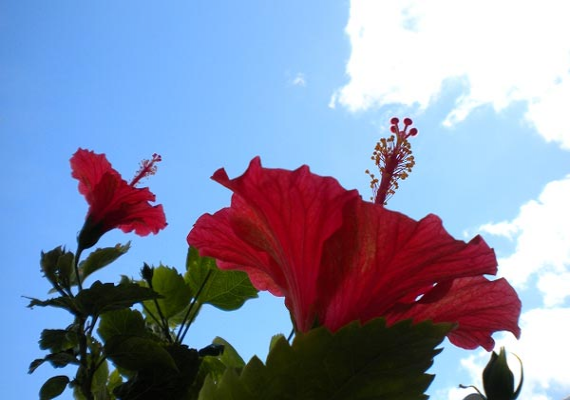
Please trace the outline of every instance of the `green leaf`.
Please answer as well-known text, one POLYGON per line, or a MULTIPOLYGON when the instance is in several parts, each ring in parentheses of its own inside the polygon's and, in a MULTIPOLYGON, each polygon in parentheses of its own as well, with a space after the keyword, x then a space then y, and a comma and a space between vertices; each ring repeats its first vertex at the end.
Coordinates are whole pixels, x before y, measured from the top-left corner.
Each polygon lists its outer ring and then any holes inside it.
POLYGON ((109 376, 108 382, 108 386, 107 386, 110 393, 113 393, 115 388, 119 386, 123 383, 121 374, 120 373, 118 369, 115 369, 109 376))
POLYGON ((79 363, 73 350, 64 351, 47 355, 45 358, 46 361, 50 362, 51 365, 56 368, 62 368, 70 364, 78 365, 79 363))
POLYGON ((107 361, 104 359, 95 372, 92 383, 92 392, 96 400, 109 400, 110 398, 109 391, 107 387, 107 384, 109 376, 109 370, 107 361))
POLYGON ((52 399, 60 395, 65 389, 70 380, 67 376, 54 376, 46 381, 43 385, 40 390, 40 400, 47 400, 52 399))
POLYGON ((171 355, 164 348, 152 339, 136 336, 118 335, 120 336, 113 336, 106 342, 104 347, 106 356, 110 359, 119 367, 132 371, 138 371, 146 369, 166 369, 172 371, 177 371, 177 367, 171 355))
POLYGON ((51 365, 56 368, 61 368, 66 366, 70 364, 74 364, 79 365, 79 362, 76 357, 72 350, 68 350, 50 354, 42 359, 36 359, 32 361, 29 367, 28 372, 30 374, 34 372, 37 368, 45 362, 50 362, 51 365))
POLYGON ((224 350, 222 354, 217 357, 227 368, 241 368, 245 366, 245 363, 243 359, 231 344, 222 338, 217 336, 213 341, 214 344, 220 345, 224 346, 224 350))
POLYGON ((282 334, 279 334, 272 336, 269 347, 269 351, 271 352, 275 345, 282 340, 286 340, 285 336, 282 334))
POLYGON ((72 299, 68 297, 63 297, 63 296, 46 300, 44 301, 37 299, 23 296, 31 301, 30 302, 27 307, 32 308, 36 306, 44 307, 49 306, 60 308, 67 310, 72 313, 75 313, 75 305, 72 299))
POLYGON ((198 302, 202 304, 210 304, 220 309, 228 311, 235 310, 241 307, 246 300, 257 297, 257 290, 251 283, 248 276, 245 272, 239 271, 220 270, 217 266, 213 258, 205 257, 200 257, 196 248, 190 247, 188 253, 186 264, 187 271, 185 275, 186 280, 192 289, 194 294, 196 294, 211 270, 210 276, 198 298, 198 302))
POLYGON ((227 341, 217 336, 213 341, 214 346, 215 345, 223 346, 224 350, 223 353, 217 356, 208 356, 203 358, 198 375, 194 384, 195 391, 199 392, 202 387, 204 382, 207 377, 214 381, 218 381, 223 375, 227 368, 240 370, 245 365, 244 361, 234 348, 227 341))
MULTIPOLYGON (((79 272, 82 281, 83 281, 94 272, 108 265, 113 262, 128 251, 130 248, 130 241, 125 245, 118 244, 114 247, 102 248, 98 248, 89 254, 87 258, 79 264, 79 272)), ((76 279, 74 284, 77 284, 76 279)))
POLYGON ((111 283, 103 283, 96 281, 92 286, 79 292, 75 299, 79 309, 83 315, 92 316, 97 316, 105 312, 127 308, 137 303, 147 300, 160 297, 152 290, 131 282, 125 282, 116 286, 111 283))
POLYGON ((158 365, 149 365, 148 368, 142 369, 135 374, 126 382, 118 386, 114 390, 114 394, 119 398, 123 400, 145 400, 168 399, 197 399, 197 392, 192 386, 198 372, 201 361, 195 349, 189 349, 187 345, 172 344, 163 347, 173 359, 178 369, 176 372, 158 365))
POLYGON ((35 360, 31 362, 29 367, 28 370, 28 374, 32 374, 36 369, 46 361, 45 359, 35 359, 35 360))
POLYGON ((45 350, 49 350, 54 353, 66 350, 73 348, 79 344, 79 339, 77 333, 68 330, 54 329, 46 329, 42 331, 41 336, 39 343, 41 349, 45 350))
MULTIPOLYGON (((191 288, 185 281, 182 275, 177 272, 176 269, 167 267, 162 265, 154 269, 152 280, 152 289, 163 297, 158 300, 159 307, 163 315, 167 320, 182 312, 189 304, 193 293, 191 288)), ((156 318, 160 318, 154 301, 146 301, 144 305, 156 318)))
POLYGON ((74 257, 73 253, 64 251, 66 249, 60 246, 46 253, 42 252, 40 262, 41 269, 46 277, 54 287, 62 287, 68 289, 74 276, 74 272, 73 263, 74 257))
POLYGON ((434 377, 424 372, 432 365, 433 357, 441 351, 436 348, 451 328, 451 324, 436 324, 425 322, 413 325, 410 321, 404 321, 387 328, 384 319, 376 319, 362 326, 355 322, 344 327, 334 334, 322 327, 297 336, 291 345, 282 337, 276 340, 265 365, 255 357, 240 371, 236 369, 227 369, 221 380, 207 379, 199 396, 200 400, 232 399, 237 400, 273 399, 282 400, 331 400, 352 399, 356 400, 389 399, 407 400, 426 399, 425 391, 434 377))
MULTIPOLYGON (((188 315, 189 307, 190 309, 190 304, 184 308, 181 312, 170 318, 169 319, 169 325, 174 328, 175 327, 182 324, 183 321, 194 321, 196 317, 199 313, 201 308, 201 303, 194 304, 188 315)), ((154 316, 158 318, 157 314, 154 316)))
POLYGON ((65 252, 63 247, 60 246, 46 253, 41 252, 40 260, 40 264, 41 270, 46 278, 52 283, 57 282, 57 277, 56 273, 57 269, 57 262, 60 256, 62 256, 65 252))
POLYGON ((120 335, 127 336, 138 336, 143 337, 146 335, 145 322, 140 312, 126 308, 124 309, 107 312, 101 315, 98 329, 98 333, 102 340, 106 342, 114 336, 120 335))

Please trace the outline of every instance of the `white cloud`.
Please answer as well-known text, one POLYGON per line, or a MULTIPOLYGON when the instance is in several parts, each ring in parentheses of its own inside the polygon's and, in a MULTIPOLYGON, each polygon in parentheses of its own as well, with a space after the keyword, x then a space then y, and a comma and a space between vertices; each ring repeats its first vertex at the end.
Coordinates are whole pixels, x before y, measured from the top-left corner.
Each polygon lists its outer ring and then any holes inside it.
POLYGON ((451 80, 464 87, 464 92, 446 118, 444 124, 451 125, 464 120, 475 107, 491 104, 497 112, 517 101, 525 101, 528 107, 525 117, 546 140, 560 142, 563 147, 570 149, 570 119, 562 119, 570 101, 570 26, 567 22, 567 5, 565 0, 546 0, 539 2, 507 0, 500 1, 488 0, 469 1, 439 0, 426 1, 418 0, 400 1, 352 0, 346 32, 350 38, 352 50, 346 69, 350 82, 333 94, 330 105, 334 108, 338 103, 352 111, 365 110, 372 107, 398 103, 426 108, 439 94, 445 80, 451 80))
MULTIPOLYGON (((505 346, 507 350, 516 354, 523 360, 525 379, 520 399, 541 400, 552 400, 559 397, 553 397, 552 393, 556 392, 562 396, 570 394, 570 370, 567 366, 567 361, 570 357, 570 346, 566 346, 570 316, 570 308, 567 300, 570 296, 570 213, 568 209, 570 194, 570 175, 563 179, 548 183, 537 200, 529 201, 521 207, 519 213, 513 220, 483 225, 479 230, 484 233, 505 237, 513 241, 515 250, 509 256, 499 259, 499 271, 516 287, 538 289, 543 301, 543 308, 530 309, 521 315, 520 324, 522 333, 519 342, 510 335, 505 335, 497 339, 497 349, 501 346, 505 346)), ((469 372, 473 384, 481 388, 481 372, 489 358, 489 354, 482 351, 461 360, 462 367, 469 372)), ((448 400, 462 400, 467 392, 462 392, 453 387, 446 392, 448 400)), ((517 370, 518 366, 513 362, 512 369, 517 370)))
POLYGON ((568 272, 557 274, 549 272, 539 277, 537 285, 538 289, 543 293, 543 299, 545 307, 552 307, 562 305, 565 303, 566 298, 570 297, 570 272, 568 272))
POLYGON ((568 199, 570 199, 570 175, 564 179, 548 183, 537 200, 530 201, 522 206, 518 216, 511 221, 505 221, 494 224, 483 225, 480 229, 483 233, 503 236, 516 241, 515 250, 511 255, 499 259, 499 272, 518 288, 525 288, 532 277, 536 277, 538 281, 537 287, 543 295, 544 305, 549 306, 562 305, 566 297, 570 296, 570 216, 568 199))
POLYGON ((297 73, 295 77, 291 80, 292 85, 296 86, 305 87, 306 85, 306 79, 304 74, 302 73, 297 73))
MULTIPOLYGON (((528 311, 521 316, 522 334, 519 342, 509 334, 497 340, 497 349, 501 346, 505 346, 506 350, 519 356, 523 362, 524 372, 524 380, 523 389, 519 398, 533 400, 548 400, 553 398, 549 393, 553 388, 566 394, 570 394, 570 370, 567 366, 567 361, 570 357, 570 347, 565 345, 567 341, 567 323, 570 319, 570 308, 553 308, 551 309, 536 309, 528 311)), ((473 384, 482 389, 481 373, 489 359, 489 353, 481 351, 461 361, 462 368, 466 368, 473 380, 473 384)), ((470 392, 449 388, 447 400, 461 400, 470 392)), ((510 357, 508 361, 511 369, 518 379, 520 368, 515 357, 510 357)))

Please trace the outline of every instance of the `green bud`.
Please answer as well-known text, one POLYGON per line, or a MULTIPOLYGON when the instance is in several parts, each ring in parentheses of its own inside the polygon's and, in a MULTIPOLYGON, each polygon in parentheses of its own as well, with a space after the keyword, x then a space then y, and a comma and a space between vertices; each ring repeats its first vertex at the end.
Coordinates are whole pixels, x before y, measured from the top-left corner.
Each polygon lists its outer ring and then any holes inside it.
POLYGON ((147 263, 144 263, 143 267, 141 270, 141 275, 144 280, 152 287, 152 281, 154 272, 154 268, 150 267, 147 263))
POLYGON ((504 347, 502 347, 499 354, 493 352, 489 361, 483 372, 483 384, 486 396, 488 400, 513 400, 517 398, 520 392, 522 385, 522 362, 521 365, 521 381, 516 391, 514 388, 514 376, 507 363, 506 353, 504 347))
POLYGON ((102 229, 102 224, 94 224, 91 218, 88 216, 82 228, 77 237, 78 247, 79 250, 84 250, 93 247, 98 241, 101 237, 106 231, 102 229))

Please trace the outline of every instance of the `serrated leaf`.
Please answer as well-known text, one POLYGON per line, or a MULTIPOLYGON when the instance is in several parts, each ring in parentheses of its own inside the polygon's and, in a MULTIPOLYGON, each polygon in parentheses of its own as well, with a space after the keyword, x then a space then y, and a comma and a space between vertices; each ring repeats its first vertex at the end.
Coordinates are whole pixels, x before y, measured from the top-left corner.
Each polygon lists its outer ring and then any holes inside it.
POLYGON ((436 324, 425 322, 413 325, 407 320, 387 328, 383 319, 376 319, 362 326, 357 323, 347 325, 334 334, 322 327, 297 336, 291 345, 282 337, 276 340, 265 365, 255 357, 239 373, 234 369, 228 369, 217 383, 208 378, 200 395, 199 400, 221 400, 230 398, 236 400, 274 399, 279 400, 331 400, 352 399, 356 400, 387 399, 410 400, 426 399, 425 391, 434 377, 424 372, 432 365, 433 357, 441 351, 436 348, 451 328, 450 324, 436 324))
POLYGON ((227 368, 241 368, 245 366, 245 363, 243 359, 231 344, 222 338, 217 336, 213 341, 214 344, 221 345, 224 347, 223 353, 217 357, 227 368))
POLYGON ((186 345, 172 344, 164 347, 174 360, 178 370, 174 371, 155 364, 149 365, 147 369, 141 369, 126 382, 116 387, 113 391, 117 397, 124 400, 188 399, 196 399, 197 393, 191 396, 192 385, 195 380, 199 367, 201 361, 195 349, 189 349, 186 345))
POLYGON ((42 359, 36 359, 30 363, 28 371, 29 374, 33 373, 37 368, 45 362, 49 362, 53 367, 57 368, 61 368, 66 366, 70 364, 74 364, 78 365, 79 363, 72 349, 60 352, 49 354, 42 359))
MULTIPOLYGON (((224 399, 239 400, 252 399, 250 400, 260 399, 257 395, 249 391, 246 385, 243 384, 240 379, 239 372, 234 369, 227 369, 223 375, 223 380, 218 382, 213 379, 211 375, 207 377, 199 393, 198 400, 224 399)), ((261 363, 255 356, 250 361, 251 364, 255 360, 261 363)), ((281 398, 277 397, 270 400, 278 400, 281 398)), ((271 398, 267 398, 263 400, 268 400, 271 398)))
POLYGON ((121 374, 120 375, 119 370, 115 369, 109 376, 108 380, 108 384, 107 386, 110 393, 113 393, 115 388, 121 385, 123 382, 121 374))
POLYGON ((70 364, 78 365, 79 361, 77 360, 76 356, 72 350, 64 351, 47 355, 44 359, 49 362, 53 367, 58 368, 62 368, 70 364))
POLYGON ((40 390, 40 400, 49 400, 54 398, 60 395, 65 389, 70 380, 67 376, 54 376, 46 381, 42 386, 40 390))
POLYGON ((109 370, 107 361, 103 360, 99 365, 93 377, 92 386, 92 392, 95 399, 100 400, 109 400, 110 398, 109 391, 107 387, 107 384, 109 376, 109 370))
MULTIPOLYGON (((79 264, 79 272, 82 281, 83 281, 94 272, 108 265, 113 262, 128 251, 130 248, 130 241, 125 245, 117 244, 115 247, 98 248, 89 254, 87 258, 79 264)), ((77 284, 76 279, 74 284, 77 284)))
POLYGON ((270 351, 271 351, 275 345, 277 343, 281 341, 282 340, 286 340, 285 336, 282 334, 278 334, 273 336, 272 337, 270 341, 269 350, 270 351))
POLYGON ((135 304, 143 301, 159 297, 160 296, 149 288, 142 287, 135 283, 127 282, 116 285, 109 283, 104 284, 97 280, 90 288, 80 291, 75 298, 76 303, 83 315, 93 316, 97 316, 103 313, 130 307, 135 304))
POLYGON ((120 335, 127 336, 139 336, 144 337, 146 334, 145 324, 144 319, 139 311, 126 308, 124 309, 107 312, 101 315, 97 333, 105 342, 114 336, 120 335))
POLYGON ((200 257, 198 253, 197 249, 190 247, 188 252, 186 265, 187 271, 184 278, 196 294, 210 272, 210 275, 199 297, 198 301, 202 304, 210 304, 220 309, 228 311, 235 310, 241 307, 246 300, 257 297, 257 290, 251 283, 247 274, 241 271, 227 270, 220 270, 217 266, 214 259, 207 257, 200 257))
POLYGON ((220 346, 223 346, 224 350, 219 356, 204 357, 201 364, 199 373, 194 384, 195 391, 199 392, 203 385, 206 378, 216 381, 220 380, 227 368, 240 370, 245 365, 244 361, 230 343, 219 337, 217 337, 213 340, 213 344, 220 346))
POLYGON ((44 329, 41 334, 41 337, 39 343, 41 349, 45 350, 49 350, 53 353, 62 351, 70 349, 78 345, 79 341, 78 337, 76 333, 68 330, 54 329, 44 329))
POLYGON ((65 253, 64 248, 59 246, 54 249, 50 251, 46 252, 41 251, 40 260, 40 264, 41 270, 46 278, 52 283, 57 282, 56 272, 57 266, 57 262, 60 256, 65 253))
POLYGON ((63 287, 67 289, 70 287, 70 283, 74 277, 74 272, 73 263, 74 257, 73 253, 66 251, 64 247, 60 246, 46 253, 41 252, 40 266, 42 271, 47 279, 51 282, 54 287, 63 287))
MULTIPOLYGON (((182 312, 189 304, 193 293, 191 288, 185 281, 183 276, 176 271, 176 269, 167 267, 162 265, 154 269, 152 280, 152 289, 164 297, 158 299, 158 304, 163 315, 167 320, 182 312)), ((155 317, 159 317, 154 301, 147 301, 143 304, 155 317)))
POLYGON ((63 297, 63 296, 50 299, 46 300, 41 300, 34 298, 27 297, 23 296, 31 301, 30 302, 27 307, 30 308, 37 306, 43 307, 50 306, 58 308, 62 308, 74 314, 75 309, 75 305, 72 299, 68 297, 63 297))
POLYGON ((132 371, 138 371, 146 369, 165 369, 173 371, 177 371, 177 367, 171 355, 160 345, 152 339, 135 336, 121 335, 123 336, 113 336, 106 342, 104 347, 106 356, 115 363, 119 367, 132 371))

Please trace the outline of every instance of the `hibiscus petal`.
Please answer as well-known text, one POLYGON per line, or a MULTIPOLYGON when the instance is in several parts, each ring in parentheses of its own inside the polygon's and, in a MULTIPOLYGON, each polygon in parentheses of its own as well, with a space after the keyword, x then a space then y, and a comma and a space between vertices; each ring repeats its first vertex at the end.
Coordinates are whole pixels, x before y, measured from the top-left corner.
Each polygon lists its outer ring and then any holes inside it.
POLYGON ((376 317, 387 315, 395 305, 411 303, 441 282, 450 282, 458 278, 496 273, 497 262, 494 253, 479 236, 468 243, 456 240, 446 232, 437 216, 429 215, 420 221, 416 221, 404 215, 370 203, 361 202, 352 215, 345 218, 347 222, 327 243, 325 259, 334 276, 338 275, 346 277, 328 300, 323 292, 320 300, 329 306, 321 307, 321 322, 333 331, 354 320, 366 321, 376 317), (341 247, 345 250, 339 253, 341 247))
POLYGON ((233 191, 232 204, 223 214, 199 219, 188 237, 189 244, 197 246, 201 253, 221 260, 226 267, 238 266, 243 270, 257 269, 263 277, 269 277, 274 283, 265 282, 267 288, 277 287, 287 298, 287 304, 295 318, 298 329, 307 330, 312 326, 314 318, 313 310, 320 270, 323 244, 342 224, 342 210, 345 203, 358 197, 357 191, 345 191, 335 179, 312 174, 306 165, 294 171, 262 168, 260 160, 257 156, 251 162, 246 172, 238 178, 230 179, 222 168, 212 178, 233 191), (219 232, 233 232, 225 238, 217 236, 215 240, 207 236, 213 224, 219 232), (237 243, 244 255, 237 255, 236 237, 240 239, 237 243), (259 252, 267 254, 265 260, 259 252))
POLYGON ((457 322, 458 327, 448 334, 449 340, 458 347, 473 349, 480 345, 488 351, 492 350, 494 346, 494 341, 491 336, 494 332, 503 330, 512 332, 516 337, 520 338, 520 329, 518 325, 518 319, 521 309, 521 302, 515 291, 504 278, 492 281, 481 276, 468 278, 462 278, 454 280, 447 294, 442 298, 436 301, 422 299, 410 307, 406 311, 387 315, 388 322, 393 322, 403 319, 411 318, 415 321, 431 320, 435 322, 457 322))
POLYGON ((133 231, 140 236, 145 236, 151 233, 155 234, 166 226, 166 220, 162 205, 153 206, 148 203, 155 200, 155 195, 147 188, 138 188, 130 186, 127 182, 122 179, 114 178, 114 182, 110 182, 105 179, 99 184, 93 194, 96 199, 92 204, 92 217, 104 222, 105 229, 109 230, 116 227, 127 233, 133 231))
POLYGON ((230 208, 224 208, 213 215, 205 214, 198 219, 193 230, 188 234, 188 243, 198 248, 201 256, 217 257, 217 265, 222 269, 237 269, 247 272, 252 283, 258 290, 267 290, 277 296, 283 296, 283 294, 272 278, 265 273, 266 266, 272 262, 265 251, 260 251, 243 240, 234 232, 229 221, 230 208))
POLYGON ((105 174, 110 174, 117 176, 118 174, 112 167, 106 158, 104 154, 96 154, 92 151, 79 148, 70 160, 70 162, 72 169, 72 176, 80 181, 78 187, 80 193, 86 196, 92 191, 101 180, 105 174))

